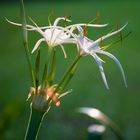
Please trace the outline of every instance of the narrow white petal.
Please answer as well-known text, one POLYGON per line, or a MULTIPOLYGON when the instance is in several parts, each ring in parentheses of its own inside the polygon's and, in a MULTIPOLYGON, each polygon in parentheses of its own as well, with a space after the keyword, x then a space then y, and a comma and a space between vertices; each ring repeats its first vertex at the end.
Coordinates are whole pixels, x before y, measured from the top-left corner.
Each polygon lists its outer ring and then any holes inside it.
POLYGON ((72 33, 69 29, 59 26, 52 26, 50 27, 55 27, 55 29, 57 29, 61 30, 61 31, 69 34, 74 38, 76 38, 75 34, 72 33))
POLYGON ((67 58, 67 55, 63 45, 60 45, 61 48, 64 55, 64 58, 67 58))
POLYGON ((69 29, 62 27, 58 26, 54 26, 57 28, 55 29, 59 29, 65 32, 66 33, 70 34, 74 39, 77 39, 75 34, 73 34, 69 29))
POLYGON ((80 26, 95 27, 105 27, 109 24, 90 24, 86 23, 88 24, 84 23, 80 23, 82 24, 74 24, 66 27, 68 28, 80 26))
POLYGON ((103 36, 100 38, 94 41, 94 44, 96 44, 114 35, 119 33, 120 32, 126 27, 128 23, 126 23, 123 27, 113 32, 103 36))
POLYGON ((96 55, 96 56, 100 62, 105 63, 105 61, 99 57, 96 53, 92 52, 94 53, 91 52, 91 55, 96 55))
POLYGON ((102 63, 97 55, 95 53, 93 54, 92 55, 95 60, 97 64, 102 77, 104 83, 107 89, 109 89, 109 88, 106 78, 102 64, 102 63))
POLYGON ((70 32, 73 32, 75 28, 76 27, 71 27, 70 30, 70 32))
MULTIPOLYGON (((79 43, 84 45, 85 42, 90 42, 90 40, 87 40, 89 39, 85 36, 84 35, 84 31, 82 27, 80 26, 75 27, 78 29, 78 33, 79 43)), ((88 48, 88 43, 87 46, 88 48)))
POLYGON ((124 82, 124 83, 127 88, 127 84, 125 74, 121 64, 117 58, 113 55, 110 53, 103 51, 99 51, 98 53, 104 54, 112 59, 118 66, 121 72, 124 82))
POLYGON ((42 35, 43 37, 44 35, 44 31, 41 30, 39 26, 35 23, 36 22, 32 20, 34 19, 29 18, 31 22, 35 25, 36 29, 36 31, 42 35))
MULTIPOLYGON (((47 26, 43 27, 38 27, 43 30, 44 29, 50 29, 52 27, 56 27, 54 26, 47 26)), ((29 31, 33 31, 37 29, 37 27, 32 28, 28 29, 29 31)))
MULTIPOLYGON (((9 23, 13 25, 20 26, 22 26, 22 24, 13 22, 8 19, 5 17, 5 20, 9 23)), ((34 26, 30 25, 26 25, 26 27, 31 28, 36 28, 34 26)))
POLYGON ((60 20, 64 20, 68 22, 71 22, 71 20, 70 20, 65 17, 60 17, 56 19, 53 25, 56 26, 59 22, 60 20))
POLYGON ((70 33, 67 35, 70 39, 71 35, 75 29, 75 27, 71 27, 69 30, 70 33))
MULTIPOLYGON (((26 25, 28 31, 29 30, 37 31, 39 33, 44 37, 44 33, 41 29, 40 27, 36 27, 31 25, 26 25), (28 29, 28 28, 29 28, 30 29, 28 29)), ((18 26, 22 26, 22 24, 13 22, 9 20, 6 18, 5 18, 7 22, 9 22, 11 24, 18 26)))
MULTIPOLYGON (((83 23, 79 24, 76 24, 70 25, 66 27, 67 29, 72 28, 74 28, 78 26, 82 26, 95 27, 105 27, 109 24, 100 24, 102 25, 98 24, 90 24, 83 23)), ((43 26, 39 28, 42 29, 47 29, 53 27, 54 27, 57 25, 53 26, 55 25, 51 26, 43 26)), ((60 28, 64 28, 64 27, 56 26, 59 27, 60 28)), ((35 29, 31 29, 29 30, 33 30, 35 29)))
POLYGON ((26 29, 31 31, 35 31, 39 33, 41 34, 39 35, 41 35, 47 40, 49 39, 45 36, 45 32, 43 30, 42 31, 40 27, 34 27, 30 29, 26 29))
POLYGON ((77 41, 75 39, 69 38, 71 39, 63 39, 65 40, 61 39, 63 40, 58 42, 54 44, 56 45, 54 46, 57 46, 61 44, 72 44, 70 43, 75 44, 77 44, 77 41))
MULTIPOLYGON (((53 44, 56 44, 57 41, 61 39, 61 37, 64 39, 71 37, 67 35, 65 31, 64 33, 64 31, 59 29, 59 34, 58 32, 54 38, 53 44)), ((58 30, 57 28, 56 30, 58 30)))
POLYGON ((37 27, 35 31, 37 31, 39 33, 45 38, 44 33, 40 28, 41 27, 37 27))
POLYGON ((84 35, 84 32, 82 27, 80 26, 76 26, 76 27, 78 30, 79 35, 82 36, 84 35))
MULTIPOLYGON (((47 26, 45 27, 39 27, 40 31, 42 29, 49 29, 53 28, 58 29, 64 31, 64 32, 70 34, 73 38, 77 39, 76 38, 75 34, 71 33, 73 32, 67 28, 66 28, 59 26, 47 26)), ((34 30, 38 31, 38 28, 37 28, 33 27, 35 28, 29 29, 27 30, 34 31, 34 30)))
POLYGON ((31 53, 34 53, 38 48, 42 41, 46 41, 44 40, 46 39, 42 38, 38 40, 35 45, 31 53))

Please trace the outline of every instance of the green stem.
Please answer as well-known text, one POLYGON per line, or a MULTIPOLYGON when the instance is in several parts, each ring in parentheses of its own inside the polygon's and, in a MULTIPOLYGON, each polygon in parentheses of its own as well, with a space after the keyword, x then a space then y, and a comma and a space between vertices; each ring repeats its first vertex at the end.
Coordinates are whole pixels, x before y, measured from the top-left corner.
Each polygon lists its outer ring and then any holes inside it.
POLYGON ((42 78, 42 82, 43 84, 41 85, 46 86, 48 81, 47 82, 48 78, 49 64, 50 59, 51 55, 52 49, 51 47, 48 47, 48 53, 46 63, 44 69, 43 77, 42 78))
POLYGON ((56 53, 54 48, 52 56, 51 66, 50 73, 48 78, 49 80, 48 81, 50 82, 48 82, 50 86, 52 85, 54 80, 56 67, 56 53))
POLYGON ((32 107, 31 108, 30 116, 29 120, 25 136, 24 140, 36 140, 38 135, 39 130, 42 123, 42 121, 45 115, 45 112, 42 112, 37 110, 32 107))
POLYGON ((59 83, 58 84, 56 90, 59 90, 60 87, 63 83, 67 77, 70 73, 73 68, 74 66, 75 68, 75 66, 82 56, 80 54, 79 57, 78 55, 72 64, 63 76, 59 83))
POLYGON ((63 86, 61 89, 62 90, 59 90, 60 93, 63 92, 63 91, 66 87, 70 81, 73 77, 75 73, 77 66, 78 63, 76 63, 76 64, 73 68, 70 73, 63 86))
POLYGON ((39 82, 39 77, 40 71, 39 73, 40 67, 40 49, 37 53, 35 64, 35 80, 36 84, 35 82, 36 86, 36 93, 38 88, 39 82))
POLYGON ((27 59, 28 64, 30 73, 33 86, 35 87, 35 78, 33 69, 31 61, 31 57, 28 45, 28 38, 27 40, 28 36, 26 28, 26 21, 25 10, 23 0, 20 0, 20 6, 21 12, 22 26, 23 36, 23 40, 24 48, 26 53, 27 59))

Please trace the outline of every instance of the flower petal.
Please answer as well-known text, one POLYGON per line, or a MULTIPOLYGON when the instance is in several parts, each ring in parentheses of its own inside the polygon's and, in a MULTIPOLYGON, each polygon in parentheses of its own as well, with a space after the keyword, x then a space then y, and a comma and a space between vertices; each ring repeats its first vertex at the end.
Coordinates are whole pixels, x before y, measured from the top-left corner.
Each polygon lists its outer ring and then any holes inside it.
POLYGON ((35 53, 33 52, 36 51, 43 40, 44 42, 45 40, 46 39, 42 38, 38 40, 33 49, 31 53, 35 53))
POLYGON ((83 36, 84 36, 84 32, 82 27, 80 26, 76 26, 76 27, 78 30, 78 35, 83 36))
MULTIPOLYGON (((80 24, 76 24, 70 25, 66 27, 67 29, 72 28, 76 28, 78 26, 82 26, 95 27, 105 27, 109 24, 90 24, 86 23, 82 23, 80 24)), ((45 29, 49 28, 54 27, 54 25, 52 26, 43 26, 39 28, 41 29, 45 29)), ((35 29, 31 29, 29 30, 33 30, 35 29)), ((60 27, 60 26, 56 26, 59 27, 60 27)), ((65 27, 63 27, 63 28, 64 28, 65 27)), ((62 27, 61 27, 61 28, 62 28, 62 27)))
POLYGON ((56 26, 58 24, 60 20, 64 20, 68 22, 71 22, 71 20, 70 20, 65 17, 60 17, 55 20, 53 25, 56 26))
POLYGON ((35 22, 35 21, 32 20, 34 19, 29 18, 31 22, 35 25, 36 29, 36 31, 42 35, 44 37, 45 37, 44 34, 44 33, 40 28, 35 22))
POLYGON ((53 44, 60 44, 57 42, 61 42, 59 41, 64 40, 70 38, 71 35, 69 35, 61 29, 57 29, 56 27, 54 34, 53 35, 54 37, 53 44))
POLYGON ((99 70, 101 74, 103 81, 107 89, 109 89, 109 88, 106 78, 102 64, 102 63, 99 58, 94 52, 92 55, 96 62, 99 68, 99 70))
POLYGON ((105 27, 109 24, 90 24, 86 23, 88 24, 84 23, 79 23, 81 24, 75 24, 67 26, 67 28, 75 27, 80 26, 95 27, 105 27))
POLYGON ((124 81, 125 87, 127 87, 127 84, 125 74, 121 64, 117 58, 113 55, 110 53, 100 50, 98 53, 103 54, 109 57, 113 60, 114 60, 114 61, 118 66, 120 70, 124 81))
MULTIPOLYGON (((39 32, 44 38, 44 34, 40 27, 36 27, 31 25, 26 25, 27 29, 28 30, 35 31, 39 32)), ((5 18, 7 22, 9 22, 11 24, 18 26, 22 26, 22 24, 13 22, 11 21, 6 18, 5 18)), ((46 28, 51 28, 48 26, 46 26, 46 28)))
POLYGON ((126 23, 123 27, 113 32, 103 36, 100 38, 94 41, 94 44, 96 44, 114 35, 120 32, 126 27, 128 23, 126 23))
POLYGON ((60 45, 61 48, 64 55, 64 58, 67 58, 67 55, 63 45, 60 45))
MULTIPOLYGON (((5 17, 6 21, 11 24, 14 25, 18 26, 22 26, 22 24, 13 22, 11 21, 5 17)), ((34 28, 34 26, 30 25, 26 25, 26 27, 30 28, 34 28)))
MULTIPOLYGON (((75 35, 72 33, 72 31, 66 28, 59 26, 47 26, 45 27, 39 27, 40 31, 42 29, 52 29, 53 28, 58 29, 64 31, 64 32, 69 34, 74 38, 76 39, 75 35)), ((39 29, 35 27, 31 29, 27 29, 29 30, 32 31, 36 31, 35 30, 39 32, 38 30, 39 29)))
POLYGON ((68 44, 72 43, 73 44, 77 44, 77 41, 76 40, 72 38, 67 38, 69 39, 63 39, 65 40, 61 39, 63 40, 58 42, 54 44, 56 45, 54 46, 57 46, 61 44, 68 44))

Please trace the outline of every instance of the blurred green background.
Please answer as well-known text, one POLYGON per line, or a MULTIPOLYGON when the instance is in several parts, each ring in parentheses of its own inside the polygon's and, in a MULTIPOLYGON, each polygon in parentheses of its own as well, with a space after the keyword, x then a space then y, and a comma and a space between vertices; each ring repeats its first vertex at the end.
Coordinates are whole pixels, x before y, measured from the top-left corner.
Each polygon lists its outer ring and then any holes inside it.
MULTIPOLYGON (((88 30, 88 36, 93 39, 95 39, 115 28, 117 24, 122 27, 128 20, 129 23, 123 34, 127 34, 131 30, 132 34, 126 38, 123 42, 115 45, 107 50, 114 54, 121 62, 125 71, 128 84, 128 89, 125 88, 123 82, 120 72, 113 61, 103 56, 102 57, 106 62, 104 66, 110 88, 110 90, 106 90, 95 62, 91 57, 86 57, 80 61, 76 74, 67 88, 69 89, 73 88, 73 92, 62 100, 61 106, 57 108, 54 106, 44 120, 38 140, 85 140, 87 136, 86 131, 87 126, 94 121, 76 113, 75 110, 78 107, 95 107, 101 110, 118 124, 127 140, 140 140, 140 109, 139 111, 140 103, 140 56, 139 38, 140 30, 140 1, 127 0, 123 1, 95 1, 82 1, 65 1, 61 2, 55 1, 44 2, 38 1, 25 2, 26 12, 27 16, 31 17, 38 25, 43 26, 47 24, 48 15, 53 12, 52 20, 59 16, 71 16, 73 23, 80 22, 88 22, 95 18, 97 12, 100 12, 101 17, 98 23, 109 23, 108 28, 92 29, 88 30)), ((27 64, 24 50, 22 45, 21 28, 11 25, 5 21, 4 17, 16 22, 20 22, 20 11, 18 2, 2 3, 1 1, 0 6, 0 91, 0 140, 18 140, 23 139, 29 115, 29 106, 30 102, 25 101, 31 84, 27 64)), ((63 60, 63 55, 60 49, 58 49, 57 60, 57 76, 56 81, 60 78, 64 71, 71 63, 76 53, 76 47, 66 45, 66 50, 68 54, 68 58, 63 60)), ((31 50, 40 37, 37 33, 29 32, 29 44, 31 50)), ((119 35, 113 38, 114 39, 118 39, 119 35)), ((47 47, 43 43, 42 48, 47 47)), ((109 133, 107 135, 113 139, 109 133)))

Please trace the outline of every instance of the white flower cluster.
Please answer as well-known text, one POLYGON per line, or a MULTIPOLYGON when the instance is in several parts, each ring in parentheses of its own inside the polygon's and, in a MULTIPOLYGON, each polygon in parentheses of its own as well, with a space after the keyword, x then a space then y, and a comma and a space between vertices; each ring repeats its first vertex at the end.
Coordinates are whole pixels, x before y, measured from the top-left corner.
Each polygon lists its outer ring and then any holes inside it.
MULTIPOLYGON (((73 24, 68 26, 62 27, 64 26, 59 26, 58 23, 62 20, 66 21, 67 22, 71 22, 70 20, 64 17, 60 17, 55 20, 53 25, 42 27, 38 27, 34 22, 35 26, 29 25, 27 25, 27 30, 39 32, 37 33, 41 34, 42 38, 37 41, 32 51, 33 54, 39 47, 42 42, 46 42, 47 43, 49 47, 54 48, 52 47, 60 46, 63 50, 65 57, 66 55, 63 44, 64 45, 65 44, 71 44, 71 43, 76 45, 78 50, 78 54, 82 56, 90 55, 91 56, 94 58, 98 66, 104 83, 107 89, 109 89, 109 88, 104 71, 102 64, 104 61, 97 55, 99 54, 103 54, 115 61, 115 62, 118 66, 122 74, 126 88, 127 86, 126 80, 125 76, 124 71, 119 61, 115 56, 110 53, 106 51, 100 46, 100 42, 114 35, 119 33, 126 27, 127 23, 124 26, 117 30, 113 32, 107 34, 101 37, 96 40, 92 40, 86 37, 84 31, 84 27, 105 27, 109 24, 98 25, 100 24, 86 24, 82 23, 78 24, 73 24), (73 32, 77 29, 77 33, 73 32)), ((21 24, 15 23, 8 20, 6 20, 12 24, 16 25, 21 26, 21 24)))

